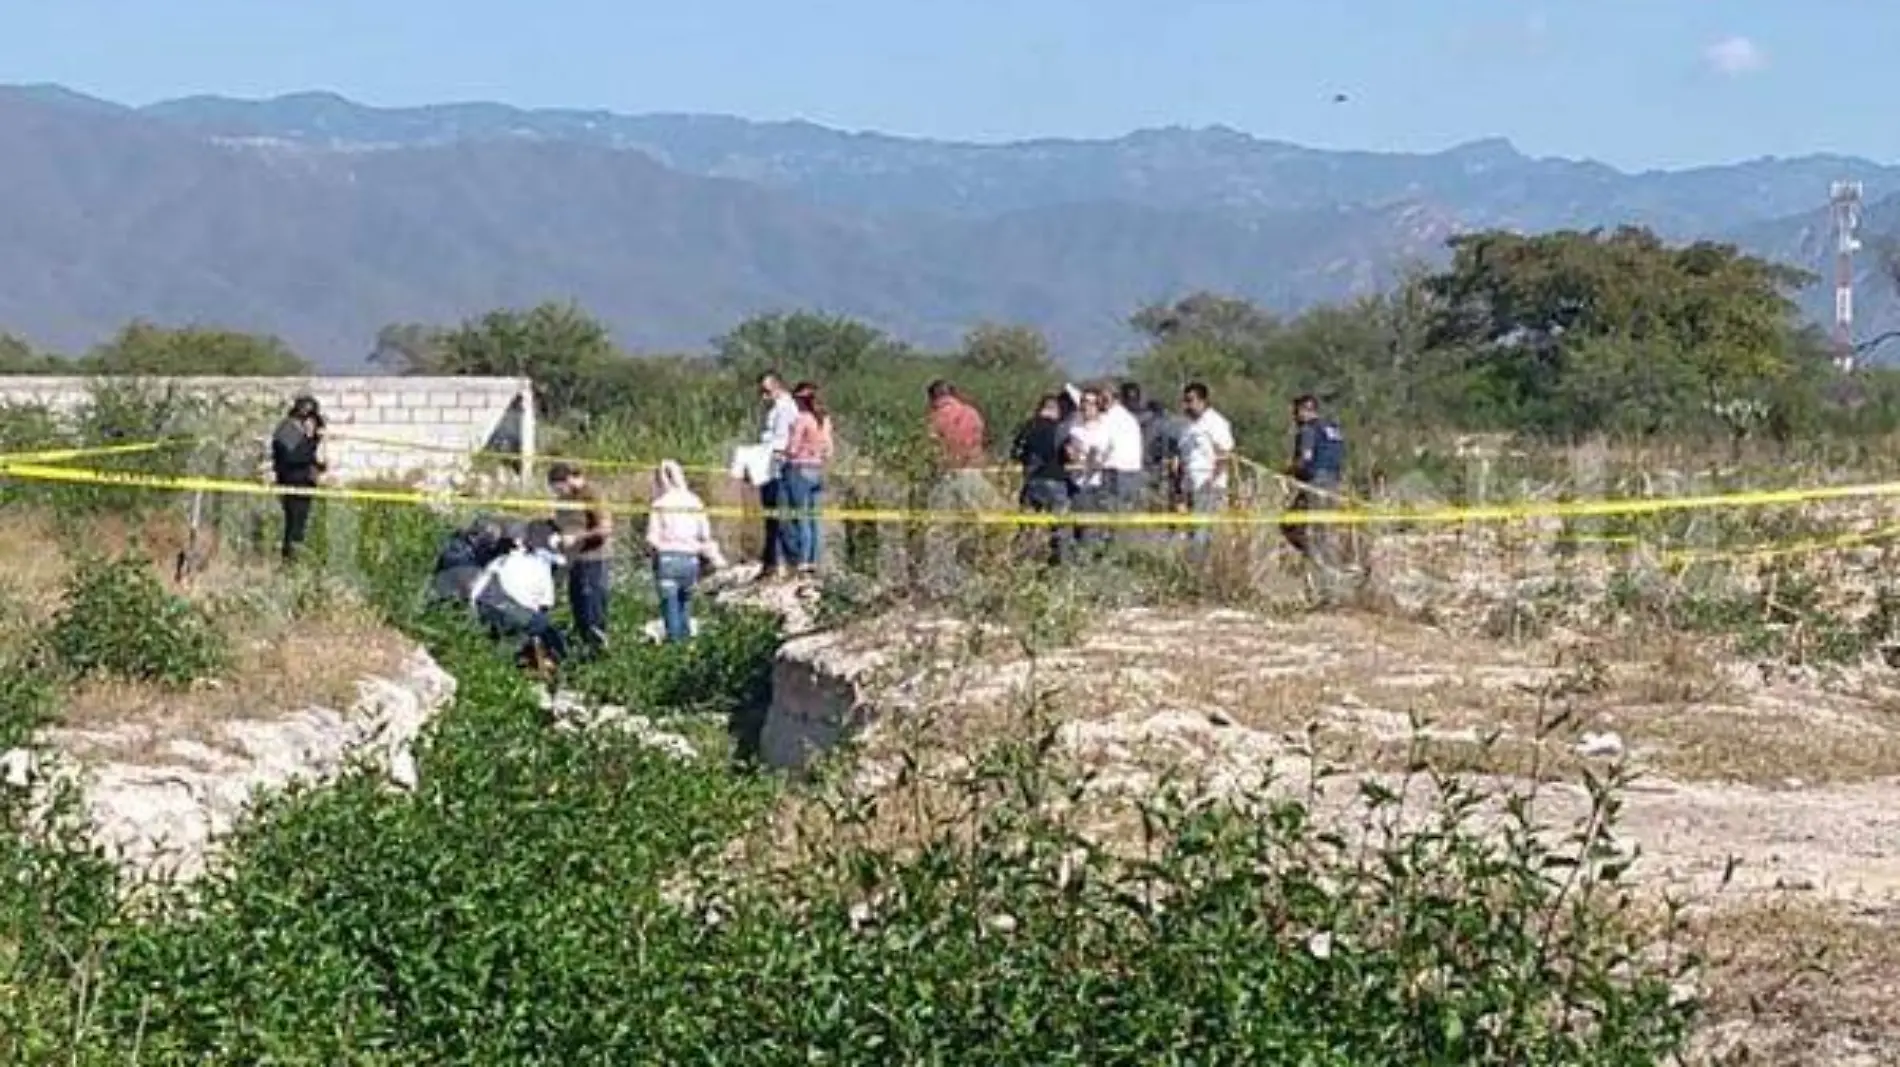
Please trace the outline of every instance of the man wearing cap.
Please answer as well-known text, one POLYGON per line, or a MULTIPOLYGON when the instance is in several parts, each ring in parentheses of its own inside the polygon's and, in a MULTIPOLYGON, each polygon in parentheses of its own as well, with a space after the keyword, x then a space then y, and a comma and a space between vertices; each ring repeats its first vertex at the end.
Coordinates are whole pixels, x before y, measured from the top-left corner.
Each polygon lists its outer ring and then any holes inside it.
POLYGON ((271 447, 273 475, 277 486, 288 491, 280 495, 283 517, 281 557, 291 563, 302 553, 314 497, 299 491, 316 487, 325 468, 321 452, 325 423, 316 398, 304 393, 295 398, 286 416, 273 433, 271 447))
POLYGON ((560 532, 552 547, 564 554, 568 561, 568 595, 576 634, 588 654, 596 654, 604 649, 607 636, 610 581, 609 563, 612 552, 612 519, 599 493, 588 483, 579 465, 558 461, 549 467, 548 485, 557 498, 568 505, 556 511, 555 522, 560 532))

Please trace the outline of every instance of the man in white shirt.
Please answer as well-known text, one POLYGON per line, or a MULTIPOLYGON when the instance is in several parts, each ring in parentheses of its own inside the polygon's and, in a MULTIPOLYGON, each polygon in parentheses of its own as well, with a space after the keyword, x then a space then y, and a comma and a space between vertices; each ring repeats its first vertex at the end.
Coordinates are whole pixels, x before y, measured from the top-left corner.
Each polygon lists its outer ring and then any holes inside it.
POLYGON ((1138 511, 1144 494, 1144 441, 1141 423, 1135 414, 1126 407, 1115 389, 1105 387, 1100 390, 1105 408, 1101 420, 1107 436, 1107 448, 1103 464, 1106 480, 1105 488, 1111 511, 1124 514, 1138 511))
MULTIPOLYGON (((1194 381, 1183 389, 1182 407, 1187 423, 1180 431, 1179 453, 1192 511, 1196 514, 1217 514, 1225 507, 1235 443, 1230 422, 1210 405, 1207 385, 1194 381)), ((1211 540, 1211 524, 1196 524, 1189 537, 1197 555, 1204 553, 1211 540)))
POLYGON ((766 408, 760 443, 772 454, 767 477, 759 487, 761 508, 765 511, 761 575, 762 580, 788 573, 792 555, 787 525, 782 522, 778 513, 783 504, 782 479, 785 454, 798 413, 797 404, 778 373, 768 372, 759 379, 761 399, 766 408))
POLYGON ((527 665, 546 668, 566 657, 566 638, 550 618, 556 595, 553 571, 562 561, 553 546, 560 544, 560 535, 551 530, 515 531, 505 541, 506 549, 486 566, 472 587, 469 598, 481 621, 488 625, 493 636, 524 636, 519 658, 527 665), (530 541, 541 542, 548 547, 531 547, 530 541))

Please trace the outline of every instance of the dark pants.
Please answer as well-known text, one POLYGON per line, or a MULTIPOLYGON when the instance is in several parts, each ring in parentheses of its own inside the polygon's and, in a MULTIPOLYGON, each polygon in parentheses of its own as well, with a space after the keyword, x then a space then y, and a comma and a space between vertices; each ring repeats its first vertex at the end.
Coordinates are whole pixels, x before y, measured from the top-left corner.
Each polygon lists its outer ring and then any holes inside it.
POLYGON ((1072 480, 1069 487, 1072 512, 1078 515, 1079 521, 1073 526, 1074 540, 1077 546, 1091 555, 1100 548, 1108 532, 1104 527, 1089 525, 1086 515, 1108 511, 1108 492, 1105 484, 1089 485, 1079 481, 1072 480))
POLYGON ((525 638, 517 658, 527 660, 530 649, 536 645, 557 664, 565 659, 568 651, 566 637, 546 610, 530 610, 495 593, 487 593, 477 602, 477 613, 481 621, 488 626, 492 638, 519 637, 525 638))
POLYGON ((779 515, 779 509, 785 506, 785 485, 782 475, 766 482, 759 487, 761 508, 764 512, 764 543, 761 556, 763 568, 766 572, 782 565, 789 565, 793 562, 787 531, 787 522, 779 515))
MULTIPOLYGON (((1110 510, 1119 515, 1131 517, 1142 514, 1147 508, 1149 487, 1151 482, 1146 471, 1108 471, 1106 475, 1111 498, 1110 510)), ((1122 525, 1115 528, 1115 538, 1125 543, 1147 539, 1144 535, 1142 526, 1122 525)))
MULTIPOLYGON (((1326 551, 1331 531, 1323 524, 1285 523, 1282 528, 1284 536, 1288 543, 1313 562, 1326 563, 1326 551)), ((1287 508, 1289 512, 1332 510, 1335 506, 1338 481, 1317 480, 1309 484, 1312 488, 1302 488, 1296 491, 1287 508)))
POLYGON ((570 563, 568 577, 568 594, 577 638, 589 652, 597 652, 605 647, 607 636, 610 581, 608 560, 582 560, 570 563))
MULTIPOLYGON (((280 497, 283 515, 282 558, 287 561, 295 559, 301 552, 307 538, 309 521, 314 501, 310 495, 287 494, 280 497)), ((279 482, 281 488, 313 488, 311 484, 279 482)))
MULTIPOLYGON (((1055 515, 1068 515, 1071 505, 1071 490, 1067 479, 1032 478, 1025 482, 1021 495, 1021 503, 1024 509, 1035 513, 1055 515)), ((1058 523, 1047 527, 1050 561, 1058 565, 1069 561, 1073 530, 1067 523, 1058 523)))

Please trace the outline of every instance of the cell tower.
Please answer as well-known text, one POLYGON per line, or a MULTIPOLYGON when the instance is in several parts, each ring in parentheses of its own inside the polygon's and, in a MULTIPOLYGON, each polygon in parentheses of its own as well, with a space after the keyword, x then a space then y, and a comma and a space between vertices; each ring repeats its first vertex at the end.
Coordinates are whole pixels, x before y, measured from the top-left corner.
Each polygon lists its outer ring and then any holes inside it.
POLYGON ((1862 183, 1855 181, 1837 181, 1831 185, 1830 202, 1836 248, 1835 308, 1834 331, 1837 364, 1842 371, 1852 371, 1855 358, 1852 326, 1853 308, 1854 253, 1861 248, 1857 235, 1861 219, 1862 183))

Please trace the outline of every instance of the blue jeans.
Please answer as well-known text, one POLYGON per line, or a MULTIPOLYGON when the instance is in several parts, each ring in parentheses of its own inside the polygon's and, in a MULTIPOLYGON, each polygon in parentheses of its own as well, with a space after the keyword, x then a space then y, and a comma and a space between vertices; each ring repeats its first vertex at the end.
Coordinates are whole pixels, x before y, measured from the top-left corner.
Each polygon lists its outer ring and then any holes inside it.
POLYGON ((610 582, 608 561, 604 560, 584 560, 570 563, 568 577, 569 604, 578 638, 589 651, 596 652, 606 647, 610 582))
POLYGON ((818 561, 820 545, 820 530, 818 518, 819 500, 823 489, 822 467, 788 466, 782 480, 783 491, 781 496, 784 506, 795 514, 786 520, 789 546, 787 563, 802 567, 815 567, 818 561))
POLYGON ((667 640, 671 642, 685 642, 691 637, 690 603, 693 589, 700 575, 700 561, 697 556, 680 553, 660 553, 655 560, 654 571, 660 610, 667 640))

